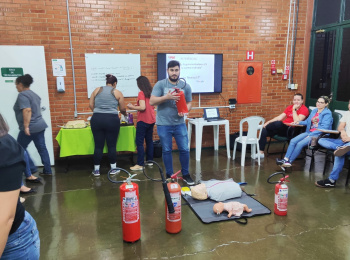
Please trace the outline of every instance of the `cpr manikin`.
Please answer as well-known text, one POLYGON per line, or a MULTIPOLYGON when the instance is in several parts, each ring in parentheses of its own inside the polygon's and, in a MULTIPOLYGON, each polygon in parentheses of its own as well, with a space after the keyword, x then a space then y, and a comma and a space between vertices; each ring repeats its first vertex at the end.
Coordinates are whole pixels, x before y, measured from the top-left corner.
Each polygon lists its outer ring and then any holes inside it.
POLYGON ((202 181, 202 183, 191 187, 191 195, 194 199, 201 200, 205 200, 209 198, 216 201, 226 201, 224 200, 240 197, 242 196, 242 190, 239 184, 230 179, 222 181, 223 180, 216 180, 202 181))
POLYGON ((222 213, 223 211, 227 211, 228 213, 228 218, 229 218, 233 215, 237 217, 241 216, 243 212, 243 211, 248 212, 248 213, 252 211, 246 204, 242 204, 238 202, 231 202, 225 203, 219 202, 214 205, 213 208, 214 213, 218 214, 218 215, 222 213))

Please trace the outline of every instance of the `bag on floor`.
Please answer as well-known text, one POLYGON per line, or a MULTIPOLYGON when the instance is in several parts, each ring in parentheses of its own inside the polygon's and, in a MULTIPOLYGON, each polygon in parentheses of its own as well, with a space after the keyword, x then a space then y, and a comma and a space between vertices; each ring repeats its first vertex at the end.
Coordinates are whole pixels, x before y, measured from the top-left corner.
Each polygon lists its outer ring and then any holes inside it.
POLYGON ((153 141, 154 151, 153 157, 156 158, 161 158, 162 156, 162 146, 160 140, 155 140, 157 141, 153 141))

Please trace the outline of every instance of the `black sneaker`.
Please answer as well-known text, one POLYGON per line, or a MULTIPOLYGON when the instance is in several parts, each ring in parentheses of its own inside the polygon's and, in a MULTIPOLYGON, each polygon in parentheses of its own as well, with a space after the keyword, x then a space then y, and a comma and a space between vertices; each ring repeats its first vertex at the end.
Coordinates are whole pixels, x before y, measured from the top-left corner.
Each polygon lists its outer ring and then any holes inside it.
POLYGON ((336 184, 336 181, 335 181, 332 183, 328 178, 324 180, 322 180, 315 182, 315 184, 317 187, 326 188, 334 188, 336 184))
POLYGON ((284 159, 280 159, 276 158, 276 164, 283 167, 290 167, 292 166, 290 162, 284 159))
POLYGON ((192 186, 190 185, 195 185, 195 183, 191 177, 190 174, 186 174, 188 175, 184 175, 182 176, 184 181, 189 185, 192 186))

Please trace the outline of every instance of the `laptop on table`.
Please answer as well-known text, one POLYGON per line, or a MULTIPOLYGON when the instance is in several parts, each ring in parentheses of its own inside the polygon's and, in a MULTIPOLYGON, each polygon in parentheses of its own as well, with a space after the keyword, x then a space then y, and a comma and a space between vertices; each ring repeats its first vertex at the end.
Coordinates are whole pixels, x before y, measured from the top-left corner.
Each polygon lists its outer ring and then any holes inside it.
POLYGON ((209 122, 214 121, 218 121, 225 120, 225 119, 220 117, 219 109, 217 108, 204 108, 204 119, 208 121, 209 122))

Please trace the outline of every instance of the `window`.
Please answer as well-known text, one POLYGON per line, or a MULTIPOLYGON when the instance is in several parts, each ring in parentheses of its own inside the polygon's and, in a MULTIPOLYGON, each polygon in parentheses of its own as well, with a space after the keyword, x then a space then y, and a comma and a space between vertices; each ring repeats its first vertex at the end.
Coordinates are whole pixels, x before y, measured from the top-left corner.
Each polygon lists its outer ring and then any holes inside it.
POLYGON ((340 20, 341 0, 319 0, 314 2, 316 2, 316 11, 314 19, 315 23, 316 28, 317 27, 329 24, 338 23, 340 20))

